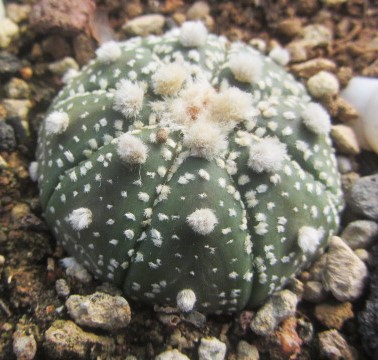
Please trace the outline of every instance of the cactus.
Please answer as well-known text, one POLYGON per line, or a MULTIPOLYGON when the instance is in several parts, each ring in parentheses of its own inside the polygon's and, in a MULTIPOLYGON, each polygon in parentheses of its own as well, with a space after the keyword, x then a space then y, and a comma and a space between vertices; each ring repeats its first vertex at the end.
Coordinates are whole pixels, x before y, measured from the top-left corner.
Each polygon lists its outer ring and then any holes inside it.
POLYGON ((189 22, 163 35, 106 43, 97 50, 97 57, 71 78, 55 99, 41 127, 37 152, 37 175, 45 217, 55 236, 65 249, 97 277, 120 286, 128 297, 151 304, 176 306, 183 311, 199 310, 208 313, 227 313, 257 306, 313 260, 326 246, 328 237, 337 230, 342 201, 334 154, 329 136, 330 118, 321 106, 311 101, 303 85, 272 60, 245 43, 228 43, 224 37, 209 34, 201 22, 189 22))

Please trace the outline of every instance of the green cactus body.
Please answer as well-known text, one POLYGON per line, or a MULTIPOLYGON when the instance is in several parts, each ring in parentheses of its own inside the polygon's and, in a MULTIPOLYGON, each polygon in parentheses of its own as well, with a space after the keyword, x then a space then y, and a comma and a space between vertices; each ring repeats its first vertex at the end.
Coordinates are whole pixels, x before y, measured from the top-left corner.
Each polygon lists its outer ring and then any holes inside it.
POLYGON ((56 97, 41 128, 37 154, 39 187, 46 219, 56 237, 68 252, 100 279, 113 282, 122 288, 127 296, 153 304, 176 306, 183 311, 198 310, 210 313, 227 313, 257 306, 313 260, 327 244, 327 240, 337 229, 342 200, 334 154, 328 134, 330 118, 319 105, 312 102, 302 85, 271 59, 242 43, 229 44, 224 38, 209 34, 201 23, 185 23, 182 27, 159 37, 136 38, 122 43, 106 43, 97 51, 98 57, 81 70, 56 97))

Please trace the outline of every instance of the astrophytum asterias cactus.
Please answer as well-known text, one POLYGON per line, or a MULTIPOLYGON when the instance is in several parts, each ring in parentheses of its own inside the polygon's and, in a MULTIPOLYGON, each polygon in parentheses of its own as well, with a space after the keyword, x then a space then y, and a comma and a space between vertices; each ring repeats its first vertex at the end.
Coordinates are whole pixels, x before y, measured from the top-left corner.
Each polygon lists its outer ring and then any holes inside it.
POLYGON ((330 117, 319 104, 312 102, 303 86, 270 58, 243 43, 228 43, 226 38, 208 34, 201 22, 190 22, 161 36, 153 36, 103 44, 97 51, 97 57, 72 78, 55 99, 41 127, 37 155, 40 195, 46 218, 55 236, 68 252, 99 278, 121 286, 128 297, 152 304, 176 306, 183 311, 197 310, 214 313, 231 312, 258 305, 270 294, 286 284, 287 280, 309 263, 326 245, 328 237, 336 231, 342 201, 334 155, 328 134, 330 127, 330 117))

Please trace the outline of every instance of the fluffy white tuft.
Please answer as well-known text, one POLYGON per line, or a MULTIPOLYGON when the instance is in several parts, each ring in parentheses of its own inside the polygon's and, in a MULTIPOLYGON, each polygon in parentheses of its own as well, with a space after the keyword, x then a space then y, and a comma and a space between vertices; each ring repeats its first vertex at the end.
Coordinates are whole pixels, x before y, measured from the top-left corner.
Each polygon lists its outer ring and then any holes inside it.
POLYGON ((314 254, 316 251, 320 243, 323 236, 323 231, 317 229, 309 226, 303 226, 299 229, 298 234, 298 244, 304 253, 310 254, 314 254))
POLYGON ((199 47, 205 45, 207 38, 208 32, 204 24, 200 21, 189 21, 184 23, 181 27, 180 32, 180 37, 179 39, 181 44, 186 47, 199 47))
POLYGON ((137 137, 128 133, 124 133, 118 138, 117 151, 118 154, 122 160, 130 164, 140 164, 145 163, 147 158, 148 150, 147 146, 137 137))
POLYGON ((30 163, 28 170, 29 172, 29 176, 31 180, 35 182, 36 181, 38 180, 38 163, 35 161, 34 161, 30 163))
POLYGON ((196 296, 192 289, 184 289, 179 292, 178 293, 176 299, 177 306, 181 311, 186 312, 192 311, 196 302, 196 296))
POLYGON ((254 109, 252 102, 252 96, 246 92, 242 91, 235 87, 231 87, 226 89, 215 95, 211 101, 210 106, 210 112, 212 120, 220 122, 230 122, 228 121, 238 122, 252 118, 254 109))
POLYGON ((66 274, 75 278, 84 283, 88 283, 92 280, 92 276, 90 274, 82 265, 77 262, 75 258, 71 257, 62 258, 60 262, 65 269, 66 274))
POLYGON ((153 89, 155 93, 160 95, 169 96, 176 95, 182 87, 185 80, 187 76, 187 72, 184 67, 176 63, 172 63, 161 66, 152 76, 152 83, 153 89))
POLYGON ((59 111, 54 111, 47 116, 45 121, 45 125, 46 133, 49 134, 57 134, 62 133, 67 129, 69 122, 69 118, 67 113, 59 111))
POLYGON ((256 55, 250 53, 244 52, 240 52, 231 56, 229 63, 230 69, 233 74, 237 80, 241 82, 254 83, 258 81, 261 77, 263 68, 263 63, 261 59, 256 55))
POLYGON ((309 130, 319 135, 324 134, 328 134, 331 129, 331 124, 330 117, 326 110, 319 104, 311 102, 307 105, 305 109, 302 113, 302 118, 305 125, 309 130))
POLYGON ((218 222, 217 218, 212 209, 204 208, 202 209, 198 209, 191 214, 186 218, 187 222, 193 230, 197 233, 201 235, 206 235, 212 232, 218 222))
POLYGON ((206 121, 197 120, 192 126, 187 129, 184 135, 184 144, 190 148, 192 156, 202 157, 209 160, 219 155, 227 149, 228 143, 226 137, 219 127, 215 123, 211 123, 206 121))
POLYGON ((129 117, 136 117, 139 113, 142 108, 143 104, 144 96, 145 89, 141 83, 134 83, 129 80, 123 80, 120 81, 117 85, 117 89, 115 93, 113 107, 116 111, 120 111, 124 116, 129 117))
POLYGON ((106 42, 100 47, 96 50, 96 54, 99 61, 106 64, 109 64, 119 59, 122 53, 121 49, 118 43, 114 41, 109 41, 107 42, 106 42))
POLYGON ((276 46, 269 52, 269 56, 276 62, 281 65, 284 66, 288 64, 290 60, 290 54, 288 50, 280 46, 276 46))
POLYGON ((282 143, 276 138, 266 137, 254 142, 250 146, 250 151, 248 163, 248 166, 258 173, 265 172, 277 172, 282 168, 284 159, 287 153, 286 149, 286 145, 282 143))
POLYGON ((70 213, 67 219, 68 221, 71 225, 74 230, 79 231, 80 231, 89 227, 89 226, 92 222, 93 218, 92 212, 90 209, 82 207, 74 210, 70 213))

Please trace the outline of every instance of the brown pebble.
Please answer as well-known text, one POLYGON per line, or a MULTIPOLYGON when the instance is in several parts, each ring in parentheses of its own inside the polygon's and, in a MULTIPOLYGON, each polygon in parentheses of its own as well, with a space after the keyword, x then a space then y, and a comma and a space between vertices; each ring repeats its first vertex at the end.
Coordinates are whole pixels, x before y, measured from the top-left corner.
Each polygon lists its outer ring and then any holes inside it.
POLYGON ((290 38, 292 38, 300 34, 302 30, 302 22, 300 18, 288 18, 290 19, 285 19, 280 22, 279 23, 277 27, 277 32, 290 38))
POLYGON ((336 64, 331 60, 323 58, 317 58, 298 64, 292 65, 291 70, 294 74, 300 77, 307 79, 316 74, 320 71, 327 71, 332 72, 336 70, 336 64))
POLYGON ((360 153, 360 147, 358 141, 354 132, 350 127, 342 124, 332 126, 331 136, 335 143, 337 150, 341 153, 349 155, 355 155, 360 153))
POLYGON ((159 144, 165 143, 168 139, 168 136, 169 134, 167 130, 162 128, 158 130, 156 134, 156 139, 159 144))
POLYGON ((354 314, 352 308, 352 304, 349 302, 342 303, 331 304, 327 303, 320 304, 315 307, 315 317, 325 326, 330 329, 336 329, 340 330, 344 324, 346 320, 353 318, 354 314))

